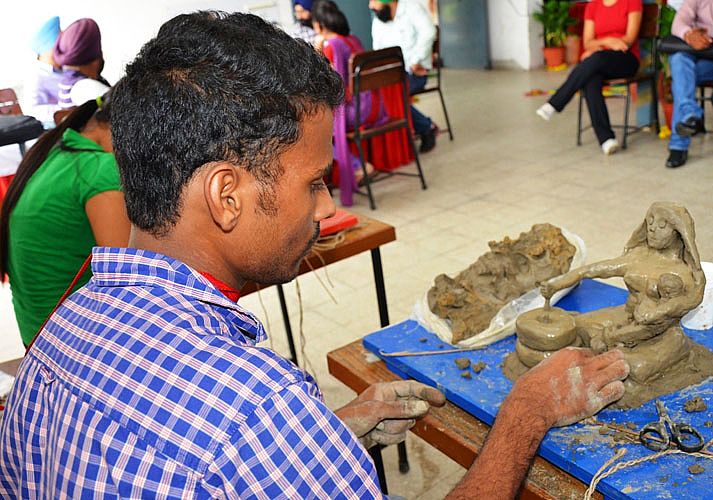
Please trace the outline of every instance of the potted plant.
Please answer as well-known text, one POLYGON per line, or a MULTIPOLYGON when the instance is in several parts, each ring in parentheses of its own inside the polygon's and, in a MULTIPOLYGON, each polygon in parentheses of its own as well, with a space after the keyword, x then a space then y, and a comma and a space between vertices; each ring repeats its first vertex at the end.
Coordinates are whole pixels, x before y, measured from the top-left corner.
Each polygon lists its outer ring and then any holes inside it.
POLYGON ((562 65, 565 59, 565 41, 567 37, 567 28, 577 22, 569 16, 570 2, 565 0, 545 0, 539 11, 533 13, 534 19, 543 25, 544 35, 544 45, 543 52, 547 67, 556 67, 562 65))

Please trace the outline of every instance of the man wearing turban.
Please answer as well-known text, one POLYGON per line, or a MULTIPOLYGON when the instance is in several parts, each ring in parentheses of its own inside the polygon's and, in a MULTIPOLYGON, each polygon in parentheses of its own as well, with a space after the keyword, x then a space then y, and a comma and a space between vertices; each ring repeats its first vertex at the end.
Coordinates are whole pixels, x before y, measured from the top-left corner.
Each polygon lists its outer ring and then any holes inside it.
POLYGON ((53 113, 58 109, 58 101, 59 83, 62 77, 62 71, 55 61, 53 55, 53 47, 60 33, 60 20, 58 16, 54 16, 46 21, 38 30, 33 37, 30 44, 32 50, 36 55, 37 61, 33 71, 25 85, 25 98, 22 103, 25 113, 36 118, 46 124, 52 124, 53 113))
MULTIPOLYGON (((98 25, 93 19, 83 18, 74 22, 58 37, 54 47, 54 61, 63 68, 63 76, 59 86, 59 108, 67 108, 82 104, 82 102, 73 102, 71 94, 73 87, 81 80, 89 78, 106 85, 105 92, 108 88, 108 84, 100 75, 104 62, 101 44, 101 35, 98 25)), ((96 97, 105 93, 100 92, 96 97)))
POLYGON ((311 13, 313 0, 293 0, 294 9, 294 13, 297 23, 290 34, 295 38, 301 39, 311 44, 314 44, 316 34, 312 26, 312 17, 311 13))

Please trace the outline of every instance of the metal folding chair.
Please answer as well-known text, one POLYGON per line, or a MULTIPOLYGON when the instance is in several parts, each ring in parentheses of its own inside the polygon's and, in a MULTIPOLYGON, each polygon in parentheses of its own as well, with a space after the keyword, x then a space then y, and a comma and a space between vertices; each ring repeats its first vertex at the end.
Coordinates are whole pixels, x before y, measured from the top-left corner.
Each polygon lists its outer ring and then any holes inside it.
POLYGON ((422 189, 428 189, 425 180, 409 123, 408 82, 401 49, 397 46, 376 51, 368 51, 353 55, 350 60, 350 90, 354 100, 356 111, 354 130, 347 133, 347 138, 356 143, 360 160, 364 175, 364 185, 367 193, 360 192, 368 196, 371 209, 376 209, 371 183, 396 175, 419 177, 421 182, 422 189), (382 172, 372 180, 367 173, 363 141, 367 141, 377 136, 402 129, 406 131, 410 147, 413 153, 418 173, 396 172, 382 172), (388 122, 382 125, 370 128, 364 128, 360 112, 361 98, 361 92, 378 90, 396 84, 402 85, 403 113, 402 117, 390 118, 388 122))

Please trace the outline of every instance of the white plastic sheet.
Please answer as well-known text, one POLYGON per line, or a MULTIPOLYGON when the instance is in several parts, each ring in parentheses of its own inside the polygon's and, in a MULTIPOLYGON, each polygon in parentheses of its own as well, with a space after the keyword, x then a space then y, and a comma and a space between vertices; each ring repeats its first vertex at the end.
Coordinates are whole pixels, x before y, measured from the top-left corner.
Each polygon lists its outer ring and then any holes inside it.
POLYGON ((713 327, 713 263, 707 262, 702 262, 701 266, 704 272, 706 279, 706 283, 704 297, 700 305, 695 309, 686 314, 682 319, 682 325, 687 328, 693 330, 706 330, 713 327))

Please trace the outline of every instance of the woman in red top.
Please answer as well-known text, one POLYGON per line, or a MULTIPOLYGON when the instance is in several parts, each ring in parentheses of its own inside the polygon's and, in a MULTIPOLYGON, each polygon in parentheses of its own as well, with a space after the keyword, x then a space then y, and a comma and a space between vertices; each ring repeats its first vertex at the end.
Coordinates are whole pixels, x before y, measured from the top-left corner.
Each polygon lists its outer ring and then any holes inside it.
POLYGON ((538 115, 548 121, 555 112, 561 112, 578 90, 582 90, 586 98, 593 127, 604 153, 611 154, 617 151, 619 146, 611 127, 607 110, 602 93, 603 79, 626 78, 634 75, 639 68, 639 50, 637 38, 641 22, 642 8, 642 0, 594 0, 586 6, 583 38, 584 50, 580 64, 575 67, 565 82, 556 92, 548 102, 537 110, 538 115))

